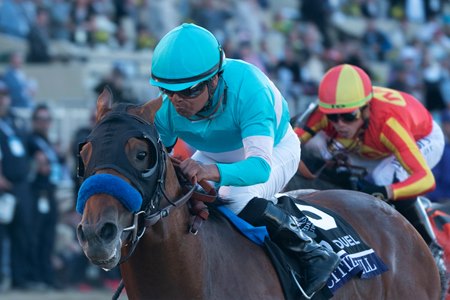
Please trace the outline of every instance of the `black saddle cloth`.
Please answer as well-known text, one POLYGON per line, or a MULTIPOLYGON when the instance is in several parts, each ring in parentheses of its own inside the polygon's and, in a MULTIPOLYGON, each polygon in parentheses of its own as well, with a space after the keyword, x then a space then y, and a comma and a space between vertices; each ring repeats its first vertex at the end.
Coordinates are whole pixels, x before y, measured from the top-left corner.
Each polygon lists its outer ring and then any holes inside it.
MULTIPOLYGON (((330 299, 335 291, 356 276, 362 279, 370 278, 379 275, 388 270, 388 269, 382 261, 371 248, 367 245, 350 225, 345 220, 335 213, 325 208, 305 202, 305 201, 287 196, 283 196, 278 199, 278 206, 292 215, 296 218, 300 228, 307 234, 317 242, 331 249, 339 255, 341 259, 341 263, 329 278, 326 286, 316 293, 312 299, 317 300, 330 299)), ((264 243, 267 251, 278 273, 279 278, 284 290, 285 298, 288 299, 305 299, 304 298, 298 287, 294 277, 300 280, 304 275, 304 268, 296 258, 280 249, 281 248, 267 237, 264 243)))

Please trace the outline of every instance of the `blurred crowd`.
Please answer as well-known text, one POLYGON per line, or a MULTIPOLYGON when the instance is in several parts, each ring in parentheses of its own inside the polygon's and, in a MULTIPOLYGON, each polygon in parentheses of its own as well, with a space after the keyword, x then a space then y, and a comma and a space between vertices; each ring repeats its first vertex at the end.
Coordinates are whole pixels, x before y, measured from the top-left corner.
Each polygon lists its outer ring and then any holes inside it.
MULTIPOLYGON (((68 152, 59 151, 57 143, 48 137, 52 116, 52 108, 35 99, 40 80, 30 78, 23 69, 23 64, 48 64, 79 59, 73 52, 61 51, 61 45, 69 45, 78 49, 137 52, 152 49, 164 34, 182 22, 193 22, 208 29, 216 35, 228 57, 242 59, 258 66, 274 81, 288 101, 293 119, 316 99, 318 83, 327 69, 337 64, 348 63, 359 66, 368 73, 376 84, 381 84, 413 94, 431 111, 446 133, 448 145, 442 161, 434 170, 438 189, 428 196, 434 201, 450 201, 450 190, 445 190, 450 181, 450 2, 443 0, 272 0, 73 0, 0 0, 0 34, 15 38, 27 44, 27 51, 23 53, 14 51, 0 59, 8 65, 0 77, 0 136, 1 153, 0 192, 10 192, 21 199, 10 224, 0 224, 0 290, 11 286, 24 289, 77 287, 96 281, 104 284, 119 277, 117 272, 107 274, 92 267, 85 259, 76 242, 75 227, 79 217, 72 210, 60 211, 55 191, 58 186, 56 172, 73 180, 75 196, 78 185, 72 165, 76 154, 76 146, 89 132, 91 124, 73 133, 73 144, 68 152), (29 118, 24 120, 14 116, 15 109, 30 110, 29 118), (21 164, 7 163, 8 150, 12 158, 20 157, 21 164), (16 138, 22 146, 23 153, 15 148, 10 137, 16 138)), ((113 64, 112 71, 99 81, 93 89, 96 94, 107 84, 112 88, 117 101, 138 103, 147 99, 139 99, 129 83, 136 79, 128 72, 127 64, 113 64)))
MULTIPOLYGON (((53 114, 51 109, 46 103, 36 103, 31 109, 30 119, 25 119, 16 114, 12 106, 12 94, 6 84, 0 80, 0 251, 0 292, 4 292, 11 288, 29 291, 46 291, 50 289, 62 289, 75 286, 81 290, 88 290, 93 287, 116 287, 120 276, 118 270, 106 274, 89 264, 76 241, 75 229, 80 218, 74 211, 75 190, 80 186, 74 172, 66 162, 67 154, 60 150, 58 143, 51 140, 49 131, 53 125, 53 114), (58 200, 57 190, 64 180, 72 180, 75 184, 70 207, 62 208, 58 200), (15 205, 10 205, 12 200, 15 205)), ((88 135, 91 127, 79 127, 73 138, 73 149, 88 135)), ((74 150, 71 154, 73 158, 78 154, 74 150)))

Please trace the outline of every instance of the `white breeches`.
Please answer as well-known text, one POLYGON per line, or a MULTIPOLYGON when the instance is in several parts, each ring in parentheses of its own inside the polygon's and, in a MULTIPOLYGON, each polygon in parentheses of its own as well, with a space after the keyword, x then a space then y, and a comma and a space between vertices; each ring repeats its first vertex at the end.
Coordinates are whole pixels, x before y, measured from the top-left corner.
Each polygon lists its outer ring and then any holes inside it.
MULTIPOLYGON (((290 126, 285 135, 278 145, 274 146, 272 159, 271 172, 269 178, 266 182, 249 186, 221 186, 218 191, 220 198, 227 203, 227 207, 237 214, 241 211, 252 198, 257 197, 264 198, 276 202, 275 194, 280 192, 295 174, 297 170, 300 160, 300 143, 299 139, 290 126)), ((205 163, 217 163, 205 155, 200 151, 196 151, 192 157, 195 160, 205 163)))

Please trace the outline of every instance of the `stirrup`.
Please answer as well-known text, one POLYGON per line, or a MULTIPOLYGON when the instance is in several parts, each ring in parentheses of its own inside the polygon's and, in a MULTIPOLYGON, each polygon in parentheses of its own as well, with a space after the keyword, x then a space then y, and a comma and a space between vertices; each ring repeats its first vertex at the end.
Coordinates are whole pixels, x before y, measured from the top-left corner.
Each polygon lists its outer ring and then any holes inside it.
POLYGON ((302 287, 300 283, 297 279, 297 278, 299 275, 292 269, 290 269, 290 271, 291 275, 294 280, 295 283, 304 297, 309 300, 315 295, 317 291, 314 292, 310 295, 306 294, 306 293, 302 287))

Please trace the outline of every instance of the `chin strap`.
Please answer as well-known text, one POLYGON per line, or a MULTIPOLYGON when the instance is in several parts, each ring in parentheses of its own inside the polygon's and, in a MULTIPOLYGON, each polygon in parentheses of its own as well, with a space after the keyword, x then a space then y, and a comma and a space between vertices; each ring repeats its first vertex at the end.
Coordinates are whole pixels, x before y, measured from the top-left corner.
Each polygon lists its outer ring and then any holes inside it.
POLYGON ((212 105, 213 101, 212 101, 215 91, 216 93, 217 87, 214 90, 212 86, 212 81, 207 82, 208 94, 208 100, 204 107, 196 114, 193 116, 196 118, 187 118, 191 121, 198 121, 211 119, 215 117, 221 106, 225 106, 227 102, 227 95, 228 87, 225 81, 223 80, 224 85, 223 94, 219 96, 219 99, 216 105, 212 109, 212 105), (207 112, 211 110, 210 114, 207 112))

